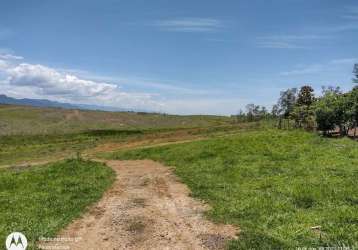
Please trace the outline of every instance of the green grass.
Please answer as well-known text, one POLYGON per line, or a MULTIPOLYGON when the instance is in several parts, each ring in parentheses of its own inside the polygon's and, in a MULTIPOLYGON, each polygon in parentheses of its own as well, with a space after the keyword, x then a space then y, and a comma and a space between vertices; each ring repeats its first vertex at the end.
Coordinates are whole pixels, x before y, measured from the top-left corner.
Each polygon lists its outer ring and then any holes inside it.
POLYGON ((17 164, 26 161, 51 160, 66 157, 71 157, 76 156, 77 152, 81 152, 87 149, 95 147, 99 143, 108 140, 123 141, 131 137, 136 137, 141 136, 144 132, 140 130, 92 130, 84 132, 69 134, 37 135, 18 135, 4 136, 0 137, 0 165, 13 164, 17 164))
POLYGON ((265 130, 257 132, 246 132, 229 138, 213 139, 182 144, 128 151, 108 154, 107 158, 122 159, 151 159, 162 162, 169 166, 175 166, 175 172, 192 190, 193 195, 209 203, 213 207, 207 214, 214 221, 238 225, 242 230, 238 240, 230 242, 230 249, 283 249, 301 247, 308 247, 354 245, 358 244, 358 144, 348 139, 325 139, 314 134, 298 131, 265 130), (317 226, 321 229, 311 229, 317 226))
POLYGON ((79 133, 90 130, 117 130, 163 128, 181 128, 204 127, 227 125, 231 123, 233 119, 229 117, 219 116, 207 116, 203 115, 191 116, 170 115, 153 113, 133 112, 112 112, 79 110, 74 110, 55 108, 39 108, 26 106, 0 105, 0 136, 7 135, 23 135, 68 134, 79 133))
POLYGON ((76 156, 76 154, 92 148, 102 143, 114 142, 119 143, 126 143, 130 141, 159 138, 165 139, 173 137, 177 138, 181 136, 193 137, 197 136, 206 137, 223 135, 229 133, 235 133, 240 130, 257 128, 260 124, 253 123, 251 124, 230 125, 213 127, 191 128, 187 128, 135 129, 122 129, 118 130, 110 129, 103 129, 89 130, 79 133, 39 135, 14 135, 0 136, 0 166, 22 164, 25 162, 55 160, 76 156))
POLYGON ((31 162, 42 162, 53 161, 74 156, 78 153, 89 150, 102 143, 112 142, 121 143, 149 138, 181 137, 177 134, 188 136, 209 136, 235 132, 235 130, 250 129, 261 125, 259 123, 233 124, 234 119, 229 117, 200 115, 194 116, 185 116, 148 113, 91 111, 79 110, 70 110, 55 108, 40 108, 0 104, 0 168, 9 165, 22 165, 31 162))
POLYGON ((54 237, 58 231, 63 228, 75 218, 80 216, 85 210, 87 206, 98 200, 114 180, 115 174, 111 169, 100 163, 93 162, 74 159, 43 166, 20 169, 12 169, 0 170, 0 241, 5 242, 7 235, 14 231, 23 232, 31 243, 29 249, 35 249, 34 243, 41 237, 54 237))

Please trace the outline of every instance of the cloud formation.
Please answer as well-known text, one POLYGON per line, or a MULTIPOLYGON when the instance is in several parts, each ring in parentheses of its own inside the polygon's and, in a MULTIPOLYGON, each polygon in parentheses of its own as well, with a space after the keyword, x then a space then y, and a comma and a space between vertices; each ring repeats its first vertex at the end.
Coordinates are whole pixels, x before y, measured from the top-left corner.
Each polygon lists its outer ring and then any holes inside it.
POLYGON ((304 67, 300 67, 299 69, 292 70, 284 72, 281 72, 280 75, 283 76, 301 75, 304 75, 311 74, 319 72, 323 70, 323 65, 319 64, 313 64, 304 67))
POLYGON ((22 60, 25 59, 21 56, 14 55, 6 53, 2 54, 0 54, 0 59, 7 60, 22 60))
POLYGON ((117 89, 116 85, 80 79, 73 75, 60 73, 55 70, 45 66, 22 63, 18 65, 7 69, 8 78, 7 79, 9 84, 17 86, 30 86, 35 87, 42 91, 42 93, 52 95, 61 95, 81 97, 91 97, 108 94, 117 89))
POLYGON ((316 26, 312 25, 306 28, 306 34, 296 35, 273 35, 257 37, 256 40, 256 44, 258 48, 283 49, 305 49, 310 48, 315 45, 315 42, 324 40, 331 41, 334 39, 339 39, 342 35, 339 33, 348 32, 354 32, 358 30, 358 6, 346 6, 339 10, 340 15, 336 16, 342 20, 335 25, 329 24, 316 26))
POLYGON ((266 36, 258 37, 257 40, 257 47, 262 48, 283 49, 299 49, 308 48, 307 43, 316 40, 326 39, 327 37, 328 36, 314 35, 274 35, 272 36, 266 36))
POLYGON ((12 94, 19 96, 22 92, 25 98, 28 91, 30 95, 58 100, 79 103, 83 102, 89 104, 106 105, 129 109, 137 109, 156 110, 161 107, 161 104, 153 100, 150 94, 128 93, 121 90, 119 86, 115 84, 85 79, 79 77, 70 73, 61 72, 55 69, 42 65, 16 62, 23 57, 8 54, 0 55, 0 73, 5 76, 5 80, 0 83, 6 89, 11 90, 12 94))
POLYGON ((340 59, 335 59, 331 60, 326 63, 314 64, 303 66, 297 67, 296 69, 288 71, 282 72, 279 74, 282 76, 292 76, 303 75, 316 74, 322 72, 326 72, 334 70, 338 67, 344 66, 343 67, 347 68, 350 66, 354 67, 353 66, 354 63, 358 62, 358 58, 344 58, 340 59))
POLYGON ((216 31, 223 27, 223 23, 219 20, 211 18, 177 18, 179 19, 175 19, 159 20, 154 22, 153 25, 165 31, 186 32, 209 32, 216 31))

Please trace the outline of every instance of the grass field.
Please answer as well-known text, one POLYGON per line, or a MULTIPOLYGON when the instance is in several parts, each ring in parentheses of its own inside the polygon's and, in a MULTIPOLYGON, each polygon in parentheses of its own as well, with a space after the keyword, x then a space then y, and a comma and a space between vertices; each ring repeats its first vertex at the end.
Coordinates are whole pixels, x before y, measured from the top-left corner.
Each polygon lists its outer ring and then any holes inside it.
POLYGON ((56 108, 39 108, 26 106, 0 105, 0 136, 7 135, 24 135, 67 134, 74 134, 91 130, 127 130, 140 129, 140 130, 153 128, 157 129, 164 128, 181 128, 204 127, 227 125, 232 122, 232 118, 221 116, 186 116, 159 114, 154 113, 118 112, 91 111, 85 110, 72 110, 56 108))
POLYGON ((207 213, 210 218, 218 222, 236 224, 242 229, 239 240, 230 242, 230 249, 283 249, 301 247, 338 246, 352 246, 358 243, 358 148, 357 143, 348 139, 325 139, 314 134, 298 131, 263 130, 243 133, 227 138, 211 139, 183 144, 127 151, 107 154, 107 158, 118 159, 152 159, 174 167, 176 173, 192 190, 193 195, 209 203, 213 208, 207 213))
POLYGON ((181 137, 186 138, 192 138, 200 136, 206 136, 241 129, 241 127, 232 124, 232 119, 228 117, 216 116, 182 116, 158 114, 126 112, 111 112, 76 110, 70 110, 55 108, 39 108, 24 106, 0 105, 0 168, 5 165, 25 165, 29 162, 40 162, 53 161, 75 156, 79 153, 89 150, 101 144, 110 142, 125 143, 141 140, 150 140, 154 138, 161 138, 170 140, 181 137))
POLYGON ((90 130, 76 133, 43 135, 12 135, 0 136, 0 167, 10 165, 25 165, 31 162, 35 162, 52 161, 76 156, 78 153, 85 154, 90 154, 93 149, 98 146, 103 144, 114 143, 118 145, 125 145, 133 143, 153 144, 160 142, 187 140, 217 136, 235 133, 238 131, 255 129, 261 125, 253 123, 252 124, 234 125, 228 125, 198 128, 187 128, 137 129, 125 130, 127 129, 111 130, 90 130))
POLYGON ((55 236, 57 232, 69 223, 75 218, 82 214, 87 206, 100 198, 104 192, 114 180, 114 174, 112 170, 100 163, 73 159, 43 166, 20 169, 12 169, 0 170, 0 239, 5 239, 8 234, 14 231, 22 232, 26 235, 30 245, 28 249, 35 249, 35 242, 40 237, 51 237, 55 236))
POLYGON ((301 131, 286 131, 270 129, 271 122, 234 124, 231 118, 203 116, 176 116, 123 112, 118 113, 108 112, 49 109, 0 105, 0 167, 0 210, 0 238, 15 230, 25 233, 31 241, 31 247, 39 236, 52 236, 72 220, 83 212, 86 206, 97 200, 113 181, 113 171, 101 164, 82 160, 60 160, 82 155, 87 158, 102 157, 113 159, 152 159, 174 167, 175 172, 192 191, 193 195, 209 203, 212 208, 207 214, 212 220, 239 226, 241 230, 239 240, 230 242, 230 249, 283 249, 301 247, 340 246, 352 246, 358 242, 358 188, 356 184, 358 177, 358 143, 348 139, 329 139, 301 131), (43 161, 59 161, 52 164, 36 167, 25 167, 24 162, 33 163, 43 161), (184 143, 157 147, 156 144, 176 143, 181 141, 193 141, 184 143), (138 149, 117 149, 133 147, 138 149))
POLYGON ((98 143, 109 140, 116 141, 123 141, 131 137, 137 137, 144 133, 138 130, 123 130, 117 131, 113 130, 101 130, 99 131, 90 131, 86 132, 69 134, 37 135, 12 135, 0 137, 0 165, 20 164, 24 162, 33 161, 41 161, 54 160, 63 158, 74 157, 78 153, 82 152, 87 149, 95 147, 98 143))

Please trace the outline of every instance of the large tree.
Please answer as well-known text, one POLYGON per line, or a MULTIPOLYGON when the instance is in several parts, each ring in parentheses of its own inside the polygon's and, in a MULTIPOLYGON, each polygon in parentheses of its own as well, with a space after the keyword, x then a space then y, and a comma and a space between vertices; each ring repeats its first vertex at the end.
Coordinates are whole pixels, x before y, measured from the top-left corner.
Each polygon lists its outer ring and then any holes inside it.
POLYGON ((351 128, 355 129, 354 130, 354 136, 355 138, 357 134, 358 118, 358 86, 356 86, 348 93, 347 100, 348 115, 349 117, 351 128))
POLYGON ((249 104, 247 105, 246 106, 246 115, 247 121, 257 121, 268 117, 267 107, 253 104, 249 104))
POLYGON ((290 115, 290 117, 294 119, 295 121, 295 125, 296 127, 300 127, 304 126, 307 129, 312 129, 314 126, 314 113, 311 107, 315 100, 314 93, 314 89, 310 86, 307 85, 302 87, 301 88, 298 94, 296 103, 294 108, 290 115))
POLYGON ((314 93, 314 89, 310 86, 306 85, 302 87, 301 88, 298 94, 297 99, 297 105, 302 106, 311 106, 315 100, 314 93))
POLYGON ((323 132, 324 136, 328 134, 328 131, 333 130, 336 126, 336 116, 334 107, 336 102, 337 94, 336 94, 332 92, 326 92, 322 97, 318 99, 314 106, 315 114, 317 125, 317 129, 323 132))
POLYGON ((292 112, 294 108, 296 101, 297 88, 292 88, 290 89, 285 90, 287 91, 283 91, 280 93, 280 97, 278 103, 280 114, 281 115, 285 118, 288 118, 292 112))
POLYGON ((339 127, 341 135, 346 135, 351 124, 350 102, 349 94, 345 94, 334 91, 325 91, 323 96, 318 100, 314 106, 315 113, 318 129, 322 131, 326 134, 329 130, 333 130, 337 127, 339 127))
POLYGON ((274 117, 275 118, 279 116, 280 112, 280 109, 278 105, 276 104, 272 106, 271 114, 273 118, 274 117))

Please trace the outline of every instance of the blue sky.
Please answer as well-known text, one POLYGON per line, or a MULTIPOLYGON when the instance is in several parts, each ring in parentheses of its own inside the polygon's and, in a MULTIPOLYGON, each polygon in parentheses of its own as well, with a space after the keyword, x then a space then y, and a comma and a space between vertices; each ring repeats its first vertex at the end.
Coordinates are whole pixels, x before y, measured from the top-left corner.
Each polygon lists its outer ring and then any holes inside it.
POLYGON ((287 88, 310 84, 319 92, 322 85, 340 85, 344 90, 352 87, 352 65, 358 61, 358 2, 353 0, 205 0, 155 0, 151 1, 125 0, 104 0, 100 1, 66 0, 59 1, 45 0, 1 0, 0 8, 0 92, 16 97, 46 98, 60 101, 115 106, 131 109, 145 109, 178 114, 234 114, 248 103, 254 103, 270 107, 277 99, 280 91, 287 88))

